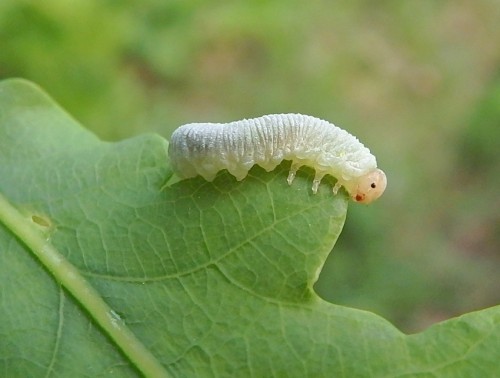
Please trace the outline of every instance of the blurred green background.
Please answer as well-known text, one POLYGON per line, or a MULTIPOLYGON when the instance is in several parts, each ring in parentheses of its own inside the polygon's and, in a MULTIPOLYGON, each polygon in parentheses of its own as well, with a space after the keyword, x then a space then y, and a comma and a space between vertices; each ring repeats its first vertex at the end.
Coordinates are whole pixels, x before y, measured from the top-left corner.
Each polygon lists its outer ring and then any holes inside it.
POLYGON ((273 113, 298 112, 324 118, 350 131, 370 147, 388 176, 389 186, 384 196, 372 206, 351 205, 343 234, 325 266, 316 288, 323 298, 336 303, 373 311, 383 316, 408 333, 418 331, 435 322, 467 312, 500 303, 500 3, 496 0, 444 1, 291 1, 166 1, 76 0, 0 1, 0 78, 24 77, 41 85, 80 122, 106 140, 119 140, 142 132, 157 132, 168 138, 173 129, 184 123, 199 121, 223 122, 273 113))

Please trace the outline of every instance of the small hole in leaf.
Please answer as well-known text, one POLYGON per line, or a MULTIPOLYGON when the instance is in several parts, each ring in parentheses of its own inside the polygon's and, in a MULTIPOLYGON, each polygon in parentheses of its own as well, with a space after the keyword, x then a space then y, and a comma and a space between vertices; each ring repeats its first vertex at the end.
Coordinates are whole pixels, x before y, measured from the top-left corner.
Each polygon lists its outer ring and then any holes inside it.
POLYGON ((51 224, 49 220, 43 217, 36 215, 32 215, 32 221, 37 224, 43 227, 47 227, 47 228, 51 226, 51 224))

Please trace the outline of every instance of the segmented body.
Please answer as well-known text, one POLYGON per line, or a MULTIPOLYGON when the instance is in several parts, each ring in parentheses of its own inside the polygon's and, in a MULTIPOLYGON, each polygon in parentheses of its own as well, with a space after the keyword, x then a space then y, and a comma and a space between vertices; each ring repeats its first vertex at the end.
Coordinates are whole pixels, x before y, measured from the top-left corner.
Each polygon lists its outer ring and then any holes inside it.
POLYGON ((268 171, 272 170, 284 160, 292 160, 288 183, 292 182, 298 169, 302 166, 308 166, 315 169, 315 178, 313 182, 313 192, 316 193, 321 180, 327 173, 338 179, 334 189, 335 194, 341 185, 359 202, 371 202, 360 198, 356 192, 360 182, 370 175, 379 180, 372 189, 385 188, 385 174, 377 168, 376 159, 358 139, 344 130, 326 121, 310 116, 298 114, 277 114, 227 123, 195 123, 183 125, 173 132, 169 148, 169 155, 174 170, 179 177, 188 178, 200 175, 211 182, 220 170, 226 169, 238 180, 242 180, 255 163, 268 171))

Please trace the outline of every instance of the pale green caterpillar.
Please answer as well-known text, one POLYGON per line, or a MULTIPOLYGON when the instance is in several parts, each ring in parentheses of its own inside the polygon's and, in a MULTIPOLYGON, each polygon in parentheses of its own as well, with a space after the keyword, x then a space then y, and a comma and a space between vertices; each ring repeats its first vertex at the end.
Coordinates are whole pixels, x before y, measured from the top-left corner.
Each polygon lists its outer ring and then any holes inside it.
POLYGON ((272 170, 284 160, 292 160, 287 182, 291 185, 300 166, 308 166, 315 169, 312 191, 316 193, 323 177, 328 173, 338 180, 332 191, 336 194, 342 185, 354 200, 361 203, 369 203, 378 198, 384 192, 387 182, 385 173, 377 167, 376 159, 356 137, 328 122, 311 116, 296 114, 274 114, 257 118, 227 123, 193 123, 184 125, 175 130, 170 140, 169 153, 173 169, 180 178, 188 178, 200 175, 211 182, 220 170, 226 169, 238 180, 242 180, 255 163, 268 171, 272 170))

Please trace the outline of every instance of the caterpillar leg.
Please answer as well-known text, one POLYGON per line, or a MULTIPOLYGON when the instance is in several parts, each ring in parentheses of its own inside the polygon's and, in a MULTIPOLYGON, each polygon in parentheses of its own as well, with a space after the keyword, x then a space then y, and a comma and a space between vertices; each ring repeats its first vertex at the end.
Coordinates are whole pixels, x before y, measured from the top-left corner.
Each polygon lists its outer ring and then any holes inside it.
POLYGON ((337 181, 333 188, 333 194, 335 195, 337 194, 339 189, 340 189, 342 185, 337 181))
POLYGON ((316 194, 319 187, 321 181, 325 174, 316 172, 315 177, 313 181, 312 190, 314 194, 316 194))
POLYGON ((287 180, 287 182, 290 186, 291 185, 296 175, 297 170, 301 167, 301 164, 299 163, 292 162, 292 163, 287 180))

